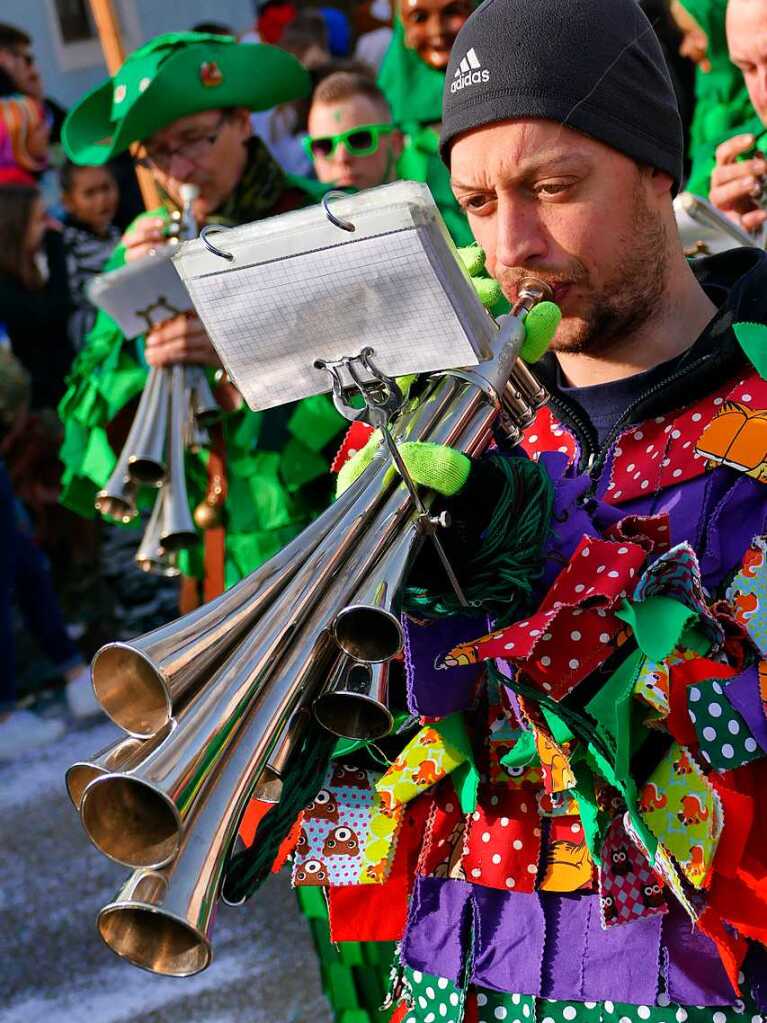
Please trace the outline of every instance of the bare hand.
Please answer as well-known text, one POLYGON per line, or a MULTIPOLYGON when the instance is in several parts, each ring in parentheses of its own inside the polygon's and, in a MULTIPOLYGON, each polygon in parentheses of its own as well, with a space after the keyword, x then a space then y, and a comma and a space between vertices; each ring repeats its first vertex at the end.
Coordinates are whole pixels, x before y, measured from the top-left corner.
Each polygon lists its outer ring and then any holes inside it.
POLYGON ((164 233, 165 221, 158 217, 145 217, 132 227, 122 238, 122 243, 126 249, 126 261, 130 262, 147 255, 167 243, 167 238, 164 233))
POLYGON ((740 135, 728 140, 719 146, 716 153, 717 163, 712 176, 710 198, 711 203, 745 229, 752 232, 758 230, 767 220, 767 210, 760 209, 756 201, 763 187, 767 188, 767 183, 763 181, 767 173, 767 160, 761 153, 752 159, 738 162, 738 157, 754 147, 754 135, 740 135))
POLYGON ((178 315, 157 325, 145 337, 145 357, 151 366, 165 366, 177 363, 195 364, 221 368, 221 362, 210 341, 198 317, 192 312, 178 315))

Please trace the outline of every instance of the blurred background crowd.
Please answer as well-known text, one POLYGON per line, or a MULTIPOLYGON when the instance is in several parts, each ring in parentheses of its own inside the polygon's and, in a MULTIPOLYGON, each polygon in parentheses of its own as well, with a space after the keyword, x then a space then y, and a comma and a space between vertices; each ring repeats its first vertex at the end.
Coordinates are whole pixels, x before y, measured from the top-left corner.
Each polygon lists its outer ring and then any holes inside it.
MULTIPOLYGON (((132 158, 127 154, 104 166, 78 166, 65 159, 59 133, 67 110, 48 92, 35 37, 18 25, 0 24, 0 527, 0 725, 11 717, 25 728, 24 748, 47 741, 94 708, 87 695, 87 662, 101 643, 138 634, 177 615, 179 581, 144 575, 134 564, 135 530, 77 515, 60 504, 62 427, 57 411, 71 366, 96 318, 86 289, 143 206, 132 158)), ((315 90, 310 98, 252 114, 252 128, 286 172, 342 188, 362 189, 400 178, 427 181, 458 245, 471 240, 465 220, 450 194, 448 178, 436 152, 442 87, 452 41, 473 7, 471 0, 393 0, 348 0, 321 7, 290 0, 257 1, 248 24, 186 23, 181 0, 174 5, 174 31, 192 30, 270 43, 293 54, 311 73, 315 90)), ((760 204, 767 166, 759 144, 767 114, 767 55, 754 50, 759 34, 749 22, 725 33, 726 0, 648 0, 642 3, 662 43, 678 95, 688 137, 687 189, 712 201, 748 231, 757 231, 767 217, 760 204)), ((750 16, 763 19, 761 38, 767 38, 767 8, 755 3, 750 16)), ((0 741, 0 758, 16 756, 18 745, 0 741)))

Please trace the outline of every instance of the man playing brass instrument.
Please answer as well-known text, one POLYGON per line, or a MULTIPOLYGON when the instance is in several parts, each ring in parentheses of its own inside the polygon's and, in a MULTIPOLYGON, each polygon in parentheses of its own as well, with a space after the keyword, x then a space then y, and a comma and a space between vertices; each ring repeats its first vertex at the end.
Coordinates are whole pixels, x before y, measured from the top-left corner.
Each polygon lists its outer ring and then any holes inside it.
MULTIPOLYGON (((396 1021, 633 1021, 724 1023, 742 1016, 759 1023, 767 1009, 767 858, 762 803, 767 778, 765 692, 767 534, 767 256, 745 248, 688 265, 677 238, 671 200, 682 178, 681 128, 672 86, 651 27, 633 0, 487 0, 459 32, 447 72, 440 150, 489 270, 511 303, 530 274, 550 284, 564 317, 549 352, 535 368, 552 398, 523 436, 522 451, 497 451, 476 464, 451 449, 407 445, 402 454, 414 479, 444 494, 454 525, 440 535, 473 607, 459 611, 427 546, 411 581, 418 586, 405 619, 409 709, 421 724, 394 762, 383 769, 361 754, 328 772, 321 793, 302 814, 293 882, 326 888, 335 940, 400 940, 393 992, 396 1021), (453 91, 464 61, 487 72, 453 91), (534 458, 545 475, 520 472, 534 458)), ((342 488, 368 459, 360 452, 343 467, 342 488)))
MULTIPOLYGON (((237 44, 233 38, 191 32, 159 36, 131 55, 117 74, 87 95, 69 114, 62 133, 68 155, 77 163, 100 164, 137 142, 139 161, 151 171, 164 202, 161 208, 143 215, 129 228, 107 267, 113 269, 166 243, 171 212, 182 207, 182 185, 193 184, 200 190, 194 208, 196 222, 236 225, 298 208, 318 198, 323 188, 283 173, 260 140, 251 134, 249 113, 308 94, 309 75, 293 56, 270 46, 237 44)), ((204 455, 187 469, 193 505, 198 505, 197 523, 202 530, 223 521, 226 527, 225 580, 227 587, 275 553, 328 502, 322 485, 327 459, 341 421, 324 397, 264 414, 250 414, 232 388, 222 388, 216 397, 233 409, 224 420, 218 461, 204 455), (226 461, 228 497, 222 501, 222 481, 215 467, 226 461)), ((221 365, 196 315, 189 311, 156 322, 143 341, 123 337, 115 322, 102 312, 73 371, 60 411, 66 429, 63 503, 92 517, 94 498, 110 475, 131 418, 128 406, 145 383, 146 367, 190 363, 217 369, 221 365)), ((199 577, 202 573, 200 545, 189 553, 186 571, 199 577)))

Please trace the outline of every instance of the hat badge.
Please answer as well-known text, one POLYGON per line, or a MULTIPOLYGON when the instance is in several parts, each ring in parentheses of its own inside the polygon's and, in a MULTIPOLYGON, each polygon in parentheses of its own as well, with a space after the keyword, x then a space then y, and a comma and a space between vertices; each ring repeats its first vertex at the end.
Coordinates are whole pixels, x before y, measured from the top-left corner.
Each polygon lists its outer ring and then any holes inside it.
POLYGON ((208 87, 215 87, 219 85, 223 82, 223 74, 216 61, 206 61, 201 64, 200 69, 200 79, 203 86, 208 87))

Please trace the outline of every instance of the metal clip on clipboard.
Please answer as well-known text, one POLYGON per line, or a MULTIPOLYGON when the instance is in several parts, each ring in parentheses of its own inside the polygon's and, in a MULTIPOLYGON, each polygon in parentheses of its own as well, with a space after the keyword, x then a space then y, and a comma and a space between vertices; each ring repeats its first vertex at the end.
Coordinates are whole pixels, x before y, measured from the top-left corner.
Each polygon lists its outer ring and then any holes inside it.
MULTIPOLYGON (((402 407, 404 399, 403 393, 396 380, 380 371, 373 361, 374 350, 366 346, 359 354, 332 361, 319 359, 314 362, 315 367, 326 371, 331 378, 333 401, 337 410, 350 422, 363 422, 380 431, 394 465, 410 493, 418 514, 420 528, 430 538, 458 601, 464 607, 469 606, 456 575, 437 534, 437 527, 450 527, 449 513, 444 512, 439 516, 432 516, 422 501, 416 484, 410 474, 389 428, 390 421, 402 407), (358 394, 363 400, 362 408, 350 404, 352 394, 358 394)), ((343 197, 344 193, 330 191, 323 199, 322 204, 328 219, 341 230, 352 232, 356 229, 352 223, 336 217, 328 207, 329 200, 336 196, 343 197)))

